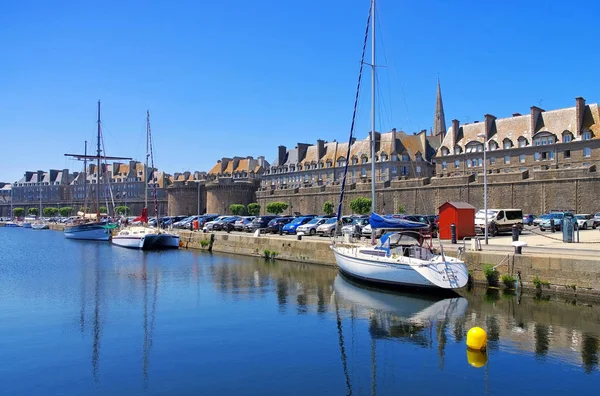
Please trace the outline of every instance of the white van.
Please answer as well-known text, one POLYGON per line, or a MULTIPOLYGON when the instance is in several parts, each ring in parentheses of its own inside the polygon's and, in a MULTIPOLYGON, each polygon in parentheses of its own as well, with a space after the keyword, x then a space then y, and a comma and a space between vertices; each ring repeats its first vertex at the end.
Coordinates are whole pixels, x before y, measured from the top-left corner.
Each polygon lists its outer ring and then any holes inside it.
MULTIPOLYGON (((502 231, 511 232, 513 224, 519 226, 519 234, 522 230, 523 226, 523 214, 522 209, 488 209, 488 235, 495 236, 502 231)), ((484 234, 485 226, 485 210, 479 210, 475 216, 475 231, 479 234, 484 234)))

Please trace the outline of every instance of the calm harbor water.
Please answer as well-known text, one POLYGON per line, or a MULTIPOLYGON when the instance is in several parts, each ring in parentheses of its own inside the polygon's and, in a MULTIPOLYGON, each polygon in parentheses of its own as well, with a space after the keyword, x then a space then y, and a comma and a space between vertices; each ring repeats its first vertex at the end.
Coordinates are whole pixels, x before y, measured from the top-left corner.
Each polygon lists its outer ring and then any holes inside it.
POLYGON ((8 395, 182 395, 201 394, 278 395, 457 394, 597 394, 600 383, 600 307, 560 298, 517 296, 474 289, 457 298, 427 297, 383 291, 358 285, 338 275, 333 268, 191 251, 142 252, 114 247, 106 243, 65 240, 61 232, 0 228, 0 393, 8 395), (464 339, 469 328, 477 325, 487 329, 489 339, 486 365, 483 355, 467 355, 464 339))

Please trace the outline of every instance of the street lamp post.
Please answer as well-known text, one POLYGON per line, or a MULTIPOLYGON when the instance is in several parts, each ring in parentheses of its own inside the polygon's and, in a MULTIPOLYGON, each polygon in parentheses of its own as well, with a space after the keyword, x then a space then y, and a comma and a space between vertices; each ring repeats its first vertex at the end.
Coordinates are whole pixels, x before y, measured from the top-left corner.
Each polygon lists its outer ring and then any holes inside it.
POLYGON ((484 133, 476 135, 484 139, 483 146, 483 161, 484 183, 484 208, 485 228, 484 232, 485 244, 488 245, 488 209, 487 186, 487 163, 486 159, 487 143, 490 141, 485 139, 488 137, 484 133))

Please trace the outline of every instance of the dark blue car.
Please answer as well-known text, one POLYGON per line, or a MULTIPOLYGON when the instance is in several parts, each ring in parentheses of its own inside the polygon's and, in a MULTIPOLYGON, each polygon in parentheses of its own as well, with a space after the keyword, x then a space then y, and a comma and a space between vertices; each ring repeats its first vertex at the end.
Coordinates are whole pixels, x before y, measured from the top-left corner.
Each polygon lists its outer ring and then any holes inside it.
POLYGON ((283 226, 282 231, 285 234, 295 234, 296 232, 297 227, 306 223, 313 219, 316 216, 312 215, 310 216, 302 216, 295 219, 289 223, 283 226))

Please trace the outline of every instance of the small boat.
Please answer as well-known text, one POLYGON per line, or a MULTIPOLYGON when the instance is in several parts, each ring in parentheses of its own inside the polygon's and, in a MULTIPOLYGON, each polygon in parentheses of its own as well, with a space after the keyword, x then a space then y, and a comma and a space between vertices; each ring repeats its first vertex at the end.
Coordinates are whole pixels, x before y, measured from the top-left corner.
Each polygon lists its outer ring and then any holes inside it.
MULTIPOLYGON (((395 231, 384 234, 376 246, 345 243, 339 243, 333 238, 331 247, 340 271, 347 275, 364 281, 399 286, 404 286, 433 289, 458 289, 464 287, 468 280, 468 273, 465 263, 458 259, 445 255, 440 242, 438 254, 433 250, 431 237, 428 244, 423 231, 428 225, 389 216, 382 217, 376 213, 376 177, 371 176, 371 214, 369 221, 372 229, 373 241, 377 229, 395 231)), ((352 121, 346 159, 350 158, 350 149, 353 138, 356 112, 364 62, 367 35, 365 35, 357 94, 355 98, 355 115, 352 121)), ((372 148, 371 167, 371 175, 375 175, 375 133, 376 110, 374 98, 371 105, 371 144, 372 148)), ((344 172, 341 185, 337 216, 338 225, 341 225, 341 212, 347 178, 349 161, 345 161, 344 172)), ((376 64, 374 35, 370 33, 373 41, 371 59, 372 78, 371 95, 375 98, 375 79, 376 64)), ((371 0, 370 16, 366 31, 374 31, 375 21, 375 0, 371 0)))
POLYGON ((9 221, 5 223, 4 227, 19 227, 19 224, 13 221, 9 221))
POLYGON ((31 227, 32 229, 37 230, 49 229, 49 228, 48 224, 41 221, 37 221, 33 223, 32 222, 31 227))
MULTIPOLYGON (((118 246, 145 250, 179 248, 180 236, 177 234, 167 232, 160 229, 158 221, 155 229, 148 226, 148 174, 150 168, 154 173, 154 166, 151 141, 150 116, 148 110, 146 122, 146 161, 144 170, 145 184, 145 205, 140 216, 134 219, 133 222, 140 222, 144 225, 125 227, 112 237, 112 243, 118 246), (148 167, 148 158, 152 158, 152 163, 151 168, 148 167)), ((156 181, 153 185, 154 189, 154 203, 156 218, 158 219, 158 206, 156 198, 156 181)))
POLYGON ((21 225, 24 228, 32 228, 32 224, 36 221, 35 217, 25 217, 21 225))
POLYGON ((84 219, 77 219, 72 223, 65 226, 64 233, 65 237, 69 239, 105 241, 110 240, 112 227, 108 222, 104 221, 97 222, 93 221, 88 222, 84 219))

